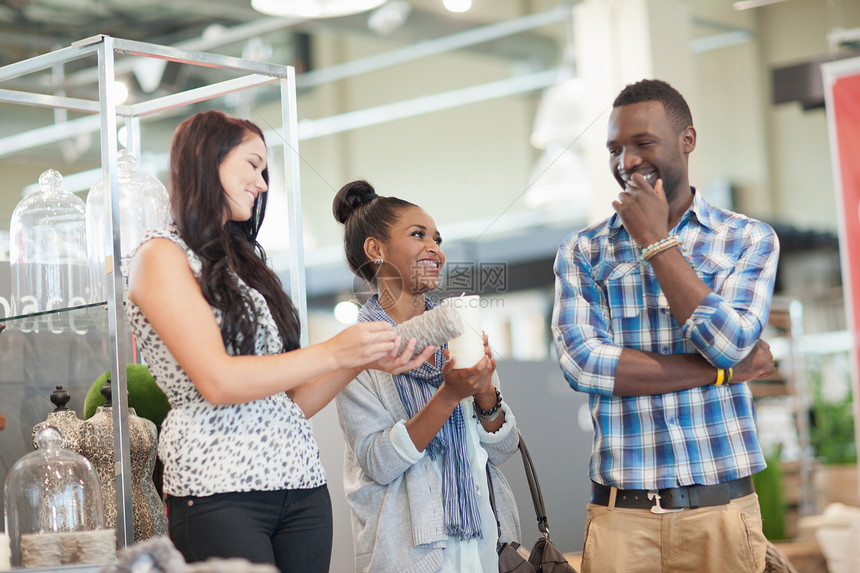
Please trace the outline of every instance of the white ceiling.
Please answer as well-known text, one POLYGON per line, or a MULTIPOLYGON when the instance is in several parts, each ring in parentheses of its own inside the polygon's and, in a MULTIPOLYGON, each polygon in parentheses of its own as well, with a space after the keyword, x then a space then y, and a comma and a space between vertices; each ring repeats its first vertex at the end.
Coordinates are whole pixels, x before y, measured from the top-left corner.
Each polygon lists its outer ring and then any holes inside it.
MULTIPOLYGON (((299 64, 307 42, 323 35, 342 34, 357 38, 376 38, 367 25, 368 14, 318 21, 291 22, 260 15, 250 8, 250 0, 0 0, 0 67, 68 45, 79 39, 98 34, 229 55, 242 56, 284 64, 299 64), (216 31, 228 32, 218 38, 216 31)), ((385 52, 414 49, 420 42, 452 37, 490 24, 510 22, 566 4, 565 0, 474 0, 474 9, 466 14, 450 14, 442 7, 442 0, 409 0, 412 10, 404 26, 391 33, 385 52)), ((780 26, 779 16, 811 7, 821 0, 786 0, 775 7, 732 13, 730 0, 677 0, 691 6, 695 21, 695 39, 702 52, 723 49, 731 42, 752 42, 751 24, 761 14, 755 33, 770 34, 760 49, 762 61, 773 61, 784 57, 811 33, 792 36, 790 48, 773 48, 780 45, 772 31, 780 26)), ((466 51, 505 63, 512 76, 523 70, 552 70, 563 61, 566 33, 561 23, 458 49, 448 57, 457 57, 466 51)), ((95 61, 66 66, 63 81, 51 87, 46 75, 3 82, 0 88, 50 92, 61 87, 69 96, 91 97, 96 87, 95 61)), ((345 138, 336 144, 308 146, 314 152, 321 150, 315 167, 335 183, 363 168, 372 177, 390 164, 377 165, 361 155, 345 160, 342 146, 353 138, 345 138)), ((125 76, 132 89, 132 102, 213 82, 211 69, 168 64, 155 93, 143 94, 131 73, 125 76)), ((0 141, 23 131, 53 123, 52 111, 0 105, 0 141)), ((416 96, 390 84, 363 93, 379 98, 349 101, 360 111, 416 96)), ((78 143, 70 142, 64 146, 49 146, 15 155, 14 161, 55 164, 50 158, 67 152, 78 143)), ((326 60, 311 49, 311 70, 330 69, 333 63, 348 65, 373 53, 342 53, 326 60)), ((314 111, 315 99, 337 98, 333 91, 321 89, 313 98, 306 98, 304 111, 314 111)), ((85 146, 92 162, 79 161, 81 170, 98 166, 97 145, 85 146)), ((431 89, 455 91, 460 87, 441 77, 431 89)), ((839 24, 839 10, 829 8, 828 30, 839 24)), ((326 112, 344 114, 352 109, 345 105, 325 105, 326 112)), ((832 0, 827 4, 847 9, 855 0, 832 0)), ((733 78, 729 72, 713 65, 709 69, 733 78)), ((309 197, 306 212, 311 215, 315 207, 309 197)), ((606 5, 623 5, 622 0, 606 0, 606 5)), ((168 120, 165 129, 173 131, 176 121, 168 120)), ((408 192, 419 193, 415 183, 409 183, 408 192)), ((367 42, 349 42, 344 45, 367 45, 367 42)), ((814 36, 824 42, 824 30, 814 36)), ((507 171, 516 173, 515 166, 507 164, 507 171)), ((303 167, 303 178, 313 172, 303 167)), ((311 194, 315 191, 312 181, 307 187, 311 194)), ((476 82, 489 80, 469 77, 476 82)), ((0 209, 3 220, 9 216, 0 209)))
MULTIPOLYGON (((316 32, 324 31, 372 37, 376 34, 368 29, 368 13, 326 20, 293 20, 268 17, 253 10, 248 0, 14 0, 0 0, 0 67, 71 45, 80 39, 100 34, 127 39, 295 66, 300 76, 306 66, 317 68, 311 45, 316 32)), ((467 14, 449 14, 442 5, 442 0, 410 0, 411 9, 404 25, 388 35, 391 40, 403 46, 413 45, 421 41, 445 37, 490 23, 524 15, 533 2, 477 0, 473 11, 467 14)), ((94 100, 98 90, 95 58, 68 63, 60 70, 30 75, 3 82, 1 88, 28 92, 51 93, 94 100)), ((560 58, 557 39, 534 33, 525 33, 468 46, 466 50, 488 54, 500 59, 523 62, 535 69, 548 69, 555 65, 560 58)), ((131 87, 130 103, 209 84, 227 77, 223 73, 202 67, 167 64, 154 91, 147 87, 143 77, 118 64, 118 77, 131 87)), ((0 139, 53 123, 60 119, 50 110, 0 104, 0 139)), ((16 155, 22 161, 48 160, 65 152, 60 146, 45 146, 16 155)), ((90 147, 91 160, 97 161, 94 148, 90 147)), ((550 6, 558 2, 543 2, 550 6)))

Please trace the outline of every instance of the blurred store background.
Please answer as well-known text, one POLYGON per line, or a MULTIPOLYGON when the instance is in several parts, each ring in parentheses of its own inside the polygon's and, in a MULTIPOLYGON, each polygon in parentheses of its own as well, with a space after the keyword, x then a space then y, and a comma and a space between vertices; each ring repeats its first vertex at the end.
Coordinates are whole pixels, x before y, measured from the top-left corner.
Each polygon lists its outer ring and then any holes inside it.
MULTIPOLYGON (((370 10, 346 16, 270 15, 261 0, 208 0, 0 0, 0 66, 11 64, 97 34, 296 66, 303 236, 310 343, 328 338, 354 320, 355 300, 366 288, 354 280, 343 259, 341 229, 331 216, 331 201, 342 184, 366 177, 380 193, 415 201, 434 217, 443 236, 447 260, 446 289, 480 293, 487 302, 482 319, 499 364, 505 398, 513 405, 535 459, 549 507, 553 538, 566 552, 580 550, 589 484, 587 470, 591 433, 585 397, 570 390, 556 365, 549 326, 553 297, 552 263, 559 245, 569 233, 609 215, 617 189, 609 170, 604 136, 612 99, 625 84, 648 76, 668 80, 689 99, 699 144, 691 157, 691 182, 712 202, 767 221, 778 231, 782 247, 774 319, 768 334, 781 363, 779 379, 756 385, 762 439, 778 473, 774 539, 812 539, 799 518, 821 513, 833 500, 858 505, 850 351, 838 241, 840 207, 835 183, 819 63, 860 56, 860 2, 849 0, 390 0, 370 10), (847 486, 822 485, 830 462, 848 466, 847 486)), ((98 124, 73 112, 0 103, 0 318, 9 315, 9 225, 14 207, 38 186, 39 174, 52 167, 64 176, 64 188, 83 199, 101 177, 98 124)), ((21 373, 22 352, 8 332, 0 337, 0 411, 9 421, 0 438, 0 478, 29 447, 29 429, 51 409, 47 396, 64 379, 79 413, 88 384, 106 368, 70 372, 63 361, 43 365, 45 373, 21 373), (45 391, 42 403, 20 389, 25 380, 45 391)), ((204 107, 220 107, 264 127, 275 167, 280 156, 278 93, 262 89, 167 112, 142 123, 137 168, 167 183, 166 153, 174 129, 184 117, 204 107)), ((225 79, 223 72, 131 57, 116 64, 126 102, 133 103, 225 79)), ((333 571, 349 571, 352 560, 348 513, 340 486, 343 445, 333 406, 313 419, 332 487, 336 523, 333 571)), ((92 98, 98 89, 95 61, 58 67, 46 73, 4 81, 3 89, 92 98)), ((271 181, 268 217, 261 240, 287 285, 289 266, 285 181, 271 181)), ((516 487, 528 543, 537 538, 523 471, 515 460, 503 468, 516 487)), ((58 357, 83 352, 102 357, 105 350, 40 332, 36 347, 59 349, 58 357)))

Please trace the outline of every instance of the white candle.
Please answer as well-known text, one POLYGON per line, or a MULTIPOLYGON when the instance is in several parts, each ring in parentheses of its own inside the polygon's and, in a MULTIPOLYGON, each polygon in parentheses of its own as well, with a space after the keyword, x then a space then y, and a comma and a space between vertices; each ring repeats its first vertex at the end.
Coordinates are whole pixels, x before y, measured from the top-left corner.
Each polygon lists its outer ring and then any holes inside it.
POLYGON ((5 533, 0 533, 0 571, 11 571, 11 552, 10 539, 5 533))
POLYGON ((450 340, 448 344, 448 349, 451 356, 456 359, 454 369, 468 368, 477 364, 484 355, 483 334, 481 324, 480 295, 472 295, 448 298, 443 303, 451 306, 457 310, 463 324, 463 334, 450 340))

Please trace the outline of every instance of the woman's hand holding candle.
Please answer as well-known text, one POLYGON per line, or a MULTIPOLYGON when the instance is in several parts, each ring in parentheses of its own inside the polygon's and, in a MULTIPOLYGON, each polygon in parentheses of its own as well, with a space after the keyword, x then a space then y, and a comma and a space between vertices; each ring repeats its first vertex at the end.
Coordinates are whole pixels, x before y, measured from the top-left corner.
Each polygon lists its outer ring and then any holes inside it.
POLYGON ((473 366, 468 368, 458 368, 457 359, 444 350, 448 359, 441 369, 444 380, 438 391, 449 395, 458 402, 485 392, 489 390, 494 393, 492 382, 492 374, 495 368, 495 363, 491 358, 485 355, 473 366))
POLYGON ((454 297, 446 299, 443 304, 449 305, 456 309, 461 319, 463 326, 463 333, 459 336, 450 340, 448 344, 448 349, 451 355, 456 359, 454 368, 469 368, 478 363, 484 355, 482 336, 480 301, 480 295, 454 297))
POLYGON ((487 375, 490 382, 483 387, 481 391, 475 394, 474 398, 478 407, 484 410, 490 410, 496 403, 496 398, 495 387, 491 382, 492 378, 492 374, 495 370, 496 364, 488 344, 488 336, 483 332, 483 342, 485 355, 490 361, 490 368, 487 375))

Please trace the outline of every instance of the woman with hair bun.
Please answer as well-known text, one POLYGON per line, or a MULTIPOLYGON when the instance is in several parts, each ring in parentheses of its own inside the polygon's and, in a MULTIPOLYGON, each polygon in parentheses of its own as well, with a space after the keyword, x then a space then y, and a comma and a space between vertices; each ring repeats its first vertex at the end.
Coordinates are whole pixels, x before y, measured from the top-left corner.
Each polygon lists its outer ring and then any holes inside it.
POLYGON ((158 453, 164 465, 164 484, 170 537, 187 561, 236 557, 277 566, 283 572, 328 573, 331 554, 332 532, 331 504, 318 449, 307 420, 327 404, 362 368, 371 367, 396 373, 420 365, 427 353, 411 360, 415 340, 396 358, 400 343, 390 324, 381 321, 361 323, 320 344, 299 348, 299 316, 256 240, 265 213, 268 178, 266 145, 258 125, 209 110, 186 119, 175 132, 170 155, 170 195, 172 222, 167 228, 148 233, 134 254, 129 273, 128 316, 142 354, 171 405, 159 438, 158 453))
MULTIPOLYGON (((517 451, 518 437, 514 415, 500 396, 495 364, 484 336, 485 356, 472 368, 456 369, 444 346, 416 369, 394 374, 368 366, 335 399, 346 442, 344 482, 347 499, 351 507, 356 571, 362 573, 446 572, 454 573, 498 571, 497 524, 489 502, 487 469, 492 477, 503 542, 520 539, 516 505, 509 486, 497 467, 517 451)), ((344 244, 349 268, 377 290, 360 311, 359 321, 384 321, 394 326, 435 307, 426 293, 436 287, 445 261, 441 237, 432 218, 418 206, 399 198, 378 196, 367 181, 354 181, 344 186, 333 200, 334 217, 345 226, 344 244)))

